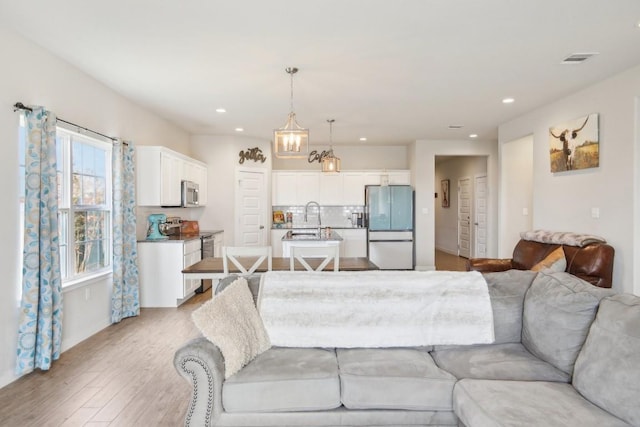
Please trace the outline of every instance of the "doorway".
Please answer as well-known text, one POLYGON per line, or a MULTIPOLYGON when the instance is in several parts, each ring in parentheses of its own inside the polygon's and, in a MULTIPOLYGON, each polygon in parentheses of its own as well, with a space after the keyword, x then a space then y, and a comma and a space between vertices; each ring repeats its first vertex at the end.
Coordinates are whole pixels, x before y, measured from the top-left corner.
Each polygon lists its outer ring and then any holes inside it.
MULTIPOLYGON (((470 257, 477 257, 487 253, 487 225, 488 221, 487 214, 488 199, 487 180, 488 156, 481 155, 477 156, 435 156, 435 178, 434 182, 436 198, 434 208, 435 236, 435 253, 441 252, 461 258, 458 263, 466 265, 466 259, 470 257), (449 204, 442 203, 441 181, 450 181, 450 187, 449 204)), ((436 258, 436 270, 442 268, 437 264, 437 259, 445 259, 441 256, 436 258)))
POLYGON ((235 246, 265 246, 267 241, 267 236, 266 236, 268 220, 266 183, 267 185, 267 170, 259 168, 236 168, 236 187, 235 191, 236 197, 235 216, 236 220, 235 233, 235 246))

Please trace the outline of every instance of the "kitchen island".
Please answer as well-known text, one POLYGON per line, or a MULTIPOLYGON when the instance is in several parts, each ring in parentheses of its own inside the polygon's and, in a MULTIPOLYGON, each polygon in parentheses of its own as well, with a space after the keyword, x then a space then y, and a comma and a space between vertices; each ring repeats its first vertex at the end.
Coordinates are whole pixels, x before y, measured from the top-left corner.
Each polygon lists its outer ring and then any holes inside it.
POLYGON ((320 247, 335 246, 339 246, 343 239, 335 230, 328 228, 319 230, 305 228, 307 229, 289 230, 282 238, 283 257, 289 257, 291 252, 290 250, 291 246, 320 247))

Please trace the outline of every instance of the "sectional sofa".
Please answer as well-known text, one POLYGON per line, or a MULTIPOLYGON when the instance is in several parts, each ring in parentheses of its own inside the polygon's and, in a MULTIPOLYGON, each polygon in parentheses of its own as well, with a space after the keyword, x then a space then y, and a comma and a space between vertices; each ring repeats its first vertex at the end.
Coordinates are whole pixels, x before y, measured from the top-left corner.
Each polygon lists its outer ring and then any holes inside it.
MULTIPOLYGON (((204 337, 186 343, 175 353, 175 368, 192 385, 192 397, 185 419, 186 426, 499 426, 615 426, 640 425, 640 296, 614 295, 613 291, 596 287, 566 272, 553 273, 510 270, 485 274, 492 305, 496 342, 482 345, 397 348, 269 348, 234 375, 225 379, 225 361, 219 349, 204 337)), ((255 297, 258 290, 259 278, 249 278, 249 285, 255 297)), ((221 280, 216 293, 225 288, 234 278, 221 280)))

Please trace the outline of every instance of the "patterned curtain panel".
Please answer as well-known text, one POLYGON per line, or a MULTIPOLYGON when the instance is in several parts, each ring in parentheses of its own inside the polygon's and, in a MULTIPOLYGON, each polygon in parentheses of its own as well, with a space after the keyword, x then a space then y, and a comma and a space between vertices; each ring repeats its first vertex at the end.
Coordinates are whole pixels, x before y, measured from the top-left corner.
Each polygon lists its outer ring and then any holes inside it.
POLYGON ((56 162, 56 116, 40 107, 25 112, 27 132, 25 183, 25 218, 23 262, 22 297, 19 323, 16 374, 23 375, 36 369, 49 370, 53 360, 59 359, 61 346, 62 324, 62 299, 58 226, 58 212, 56 162))
POLYGON ((134 151, 133 144, 117 141, 113 147, 112 156, 113 190, 113 280, 112 303, 112 323, 120 322, 123 318, 140 315, 136 235, 134 160, 134 151))

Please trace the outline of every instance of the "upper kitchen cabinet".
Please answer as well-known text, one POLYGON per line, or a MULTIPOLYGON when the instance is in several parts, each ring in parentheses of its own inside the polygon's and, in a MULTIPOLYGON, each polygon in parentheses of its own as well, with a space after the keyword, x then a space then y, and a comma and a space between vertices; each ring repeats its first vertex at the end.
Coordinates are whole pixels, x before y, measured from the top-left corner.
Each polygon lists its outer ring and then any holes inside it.
POLYGON ((310 199, 315 200, 321 205, 344 205, 344 188, 343 175, 339 173, 320 173, 319 178, 319 194, 318 199, 310 199))
POLYGON ((364 192, 365 178, 363 172, 343 172, 343 199, 344 205, 351 205, 360 206, 365 204, 364 197, 364 192))
POLYGON ((381 185, 385 180, 391 185, 407 185, 411 183, 410 170, 394 170, 390 171, 369 170, 365 171, 350 171, 338 173, 331 173, 300 171, 273 171, 272 176, 272 206, 301 206, 312 200, 326 206, 361 206, 365 204, 364 197, 364 186, 369 185, 381 185))
POLYGON ((206 205, 207 169, 206 164, 190 158, 161 146, 136 146, 136 189, 137 205, 142 206, 157 206, 176 207, 181 205, 181 181, 188 180, 196 182, 200 187, 200 205, 206 205))
POLYGON ((272 172, 272 205, 281 206, 304 205, 309 201, 313 200, 317 201, 319 197, 320 177, 318 173, 314 172, 272 172))

